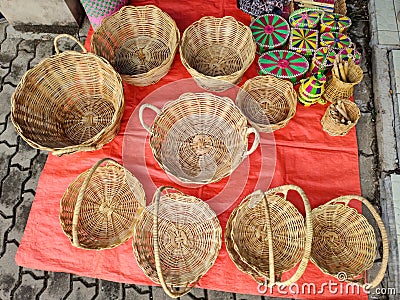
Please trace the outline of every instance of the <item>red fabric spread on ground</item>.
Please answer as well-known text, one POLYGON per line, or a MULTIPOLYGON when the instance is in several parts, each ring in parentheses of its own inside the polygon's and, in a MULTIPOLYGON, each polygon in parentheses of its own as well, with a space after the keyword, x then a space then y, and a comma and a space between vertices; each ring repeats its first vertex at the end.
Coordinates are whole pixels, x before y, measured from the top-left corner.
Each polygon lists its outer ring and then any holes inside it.
MULTIPOLYGON (((80 153, 59 157, 49 155, 40 179, 25 231, 16 256, 17 264, 28 268, 71 273, 114 281, 147 285, 153 284, 143 273, 138 266, 132 253, 132 239, 115 249, 99 251, 90 251, 74 248, 63 233, 59 221, 60 200, 67 187, 77 176, 103 157, 111 157, 122 163, 122 148, 125 129, 133 111, 147 95, 166 84, 184 78, 191 78, 181 63, 177 53, 170 72, 157 84, 146 87, 135 87, 125 84, 125 109, 120 133, 115 139, 100 150, 89 153, 80 153)), ((296 114, 286 127, 274 133, 276 145, 276 166, 270 186, 260 186, 263 190, 285 184, 294 184, 303 188, 306 193, 313 208, 341 195, 352 194, 360 194, 360 187, 356 133, 354 129, 345 137, 332 137, 322 131, 320 121, 327 106, 315 105, 308 108, 298 105, 296 114)), ((132 1, 133 5, 155 4, 165 11, 175 20, 182 34, 186 27, 203 16, 210 15, 219 17, 231 15, 246 24, 250 23, 249 17, 236 8, 236 1, 186 1, 172 0, 168 1, 132 1)), ((298 282, 299 290, 293 289, 280 292, 275 289, 271 296, 310 299, 333 298, 350 299, 368 299, 364 292, 346 295, 346 285, 323 273, 310 262, 305 273, 298 282), (315 291, 302 290, 302 283, 313 283, 316 287, 315 291), (328 286, 321 290, 321 285, 330 281, 338 284, 330 292, 328 286)), ((238 270, 230 259, 223 242, 221 250, 215 264, 197 285, 202 288, 239 293, 260 295, 257 289, 257 284, 247 275, 238 270)), ((247 194, 253 192, 260 172, 260 164, 264 158, 259 149, 246 160, 250 168, 248 182, 240 195, 229 209, 218 216, 223 229, 231 212, 247 194)), ((145 153, 147 169, 156 185, 167 184, 178 185, 169 180, 157 164, 147 145, 145 153)), ((227 178, 220 182, 198 189, 181 188, 185 191, 206 200, 212 197, 213 192, 218 193, 227 183, 227 178)), ((241 83, 257 74, 255 62, 246 73, 241 83)), ((293 203, 304 213, 301 203, 294 198, 293 203)), ((288 278, 294 270, 284 274, 284 278, 288 278)))

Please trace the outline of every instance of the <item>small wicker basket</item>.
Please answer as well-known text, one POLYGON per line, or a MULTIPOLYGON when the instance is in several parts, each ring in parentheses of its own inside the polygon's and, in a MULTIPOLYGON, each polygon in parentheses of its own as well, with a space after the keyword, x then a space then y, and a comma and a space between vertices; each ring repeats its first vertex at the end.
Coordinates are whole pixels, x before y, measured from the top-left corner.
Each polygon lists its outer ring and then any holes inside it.
POLYGON ((179 42, 179 31, 174 20, 170 16, 154 5, 149 5, 145 6, 128 6, 122 7, 119 11, 103 20, 99 28, 94 32, 91 42, 91 48, 93 52, 107 59, 121 75, 123 80, 130 84, 138 86, 146 86, 157 82, 168 73, 175 56, 179 42))
POLYGON ((337 13, 344 15, 348 14, 347 13, 346 0, 335 0, 334 8, 334 12, 337 13))
POLYGON ((159 188, 154 196, 153 203, 144 210, 135 226, 135 238, 133 242, 133 250, 139 266, 152 281, 160 283, 168 296, 175 298, 182 296, 189 292, 212 266, 217 258, 222 242, 222 229, 214 211, 202 200, 185 194, 171 187, 164 186, 159 188), (178 286, 183 289, 177 290, 178 286))
POLYGON ((113 248, 127 241, 133 234, 134 224, 141 207, 145 206, 145 194, 142 185, 131 173, 112 159, 106 158, 99 161, 90 169, 79 175, 74 182, 71 183, 62 197, 60 205, 60 218, 61 226, 63 231, 71 241, 72 245, 79 248, 100 250, 113 248), (100 165, 107 161, 105 166, 100 165))
POLYGON ((343 136, 347 134, 353 127, 355 127, 361 115, 358 106, 353 102, 349 100, 345 99, 341 100, 344 106, 348 116, 350 120, 350 124, 343 124, 336 118, 332 115, 331 111, 336 104, 334 103, 330 104, 326 110, 321 120, 322 127, 324 131, 326 131, 329 135, 334 136, 343 136))
POLYGON ((307 266, 311 251, 312 236, 311 209, 307 197, 299 187, 292 185, 286 185, 269 190, 265 193, 261 191, 257 191, 246 197, 238 207, 234 209, 228 221, 225 233, 225 239, 228 252, 232 260, 239 269, 253 277, 255 281, 271 286, 275 284, 282 285, 289 285, 297 281, 303 274, 307 266), (303 200, 306 213, 305 219, 295 207, 287 199, 287 195, 290 190, 298 191, 303 200), (300 262, 293 276, 283 282, 280 282, 282 273, 291 269, 300 262))
POLYGON ((180 47, 181 59, 183 64, 199 86, 205 89, 215 91, 223 91, 240 82, 245 71, 249 68, 255 57, 256 46, 252 36, 250 28, 232 17, 228 16, 221 18, 206 16, 197 21, 192 24, 184 31, 180 47))
POLYGON ((297 96, 292 83, 286 80, 280 79, 270 75, 260 76, 247 80, 237 95, 236 102, 241 111, 245 115, 252 126, 260 132, 271 132, 279 129, 285 127, 290 120, 296 113, 297 96))
POLYGON ((312 218, 314 230, 311 259, 324 273, 337 277, 340 281, 355 282, 361 284, 367 289, 377 286, 383 279, 386 269, 388 261, 388 239, 384 225, 380 217, 368 200, 362 197, 354 195, 350 195, 337 198, 312 210, 312 218), (379 271, 374 279, 370 283, 366 283, 363 274, 366 270, 372 267, 375 259, 377 250, 376 239, 374 229, 365 217, 354 209, 348 206, 349 202, 353 200, 357 200, 364 204, 368 209, 377 223, 381 236, 383 248, 382 262, 379 271))
POLYGON ((259 133, 253 128, 247 126, 247 120, 230 98, 213 95, 209 93, 184 93, 176 100, 167 103, 161 110, 150 104, 144 104, 140 107, 139 116, 142 125, 150 134, 150 146, 155 159, 164 170, 181 181, 201 184, 205 184, 218 181, 232 173, 243 160, 257 149, 259 142, 259 133), (157 113, 151 127, 145 124, 142 114, 147 107, 157 113), (252 132, 255 136, 255 140, 250 150, 247 150, 248 144, 248 136, 252 132))

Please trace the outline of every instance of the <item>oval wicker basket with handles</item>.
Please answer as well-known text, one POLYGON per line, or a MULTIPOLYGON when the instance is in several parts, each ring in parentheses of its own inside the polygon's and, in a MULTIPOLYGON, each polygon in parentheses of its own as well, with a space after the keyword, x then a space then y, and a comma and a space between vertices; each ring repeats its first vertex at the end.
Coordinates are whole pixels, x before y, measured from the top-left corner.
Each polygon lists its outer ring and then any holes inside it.
POLYGON ((253 128, 247 126, 247 120, 230 98, 217 96, 209 93, 184 93, 176 100, 166 103, 161 110, 150 104, 143 104, 139 110, 139 117, 142 125, 150 134, 150 146, 155 159, 165 171, 183 182, 205 184, 218 181, 232 173, 246 157, 255 151, 259 144, 259 133, 253 128), (157 114, 151 126, 146 125, 143 116, 145 108, 153 110, 157 114), (251 132, 256 136, 250 151, 248 149, 248 136, 251 132))
POLYGON ((244 73, 251 65, 255 57, 256 45, 253 39, 250 28, 232 17, 228 16, 221 18, 206 16, 197 21, 192 24, 184 31, 180 47, 181 61, 198 85, 208 90, 215 91, 223 91, 240 82, 244 73))
POLYGON ((312 210, 312 218, 314 230, 314 236, 312 246, 311 260, 315 264, 325 273, 337 277, 340 281, 354 282, 362 285, 366 288, 372 288, 378 285, 383 279, 386 269, 388 261, 388 239, 384 225, 380 217, 368 200, 360 196, 354 195, 345 195, 337 198, 312 210), (376 238, 374 229, 365 216, 361 214, 355 209, 348 206, 351 200, 358 201, 365 205, 372 215, 379 229, 382 241, 383 250, 381 266, 376 276, 371 282, 367 283, 363 273, 372 267, 376 257, 377 247, 376 238))
POLYGON ((61 199, 60 208, 60 220, 62 229, 71 241, 73 246, 84 249, 92 249, 99 250, 113 248, 127 241, 133 234, 134 224, 142 208, 146 205, 144 189, 141 184, 129 171, 112 159, 106 158, 99 161, 91 168, 79 175, 69 186, 61 199), (103 165, 105 161, 107 164, 103 165))
POLYGON ((172 187, 162 186, 156 192, 151 205, 145 208, 135 226, 135 238, 133 242, 133 250, 139 266, 148 277, 153 281, 161 284, 164 290, 170 297, 175 298, 182 296, 189 292, 212 266, 217 258, 222 242, 222 230, 218 219, 214 211, 202 200, 192 196, 186 195, 172 187))
POLYGON ((123 80, 130 84, 138 86, 146 86, 157 82, 168 73, 173 61, 178 47, 180 34, 175 22, 169 15, 154 5, 148 5, 144 6, 128 6, 122 7, 119 11, 103 20, 100 26, 94 33, 91 40, 91 48, 93 52, 107 59, 121 75, 123 80))
POLYGON ((106 60, 86 51, 83 45, 73 37, 65 34, 56 37, 54 41, 55 49, 57 54, 43 60, 36 66, 25 73, 12 96, 11 103, 11 120, 15 127, 18 134, 31 146, 38 149, 52 151, 54 155, 59 155, 82 151, 90 151, 99 149, 114 138, 119 130, 124 107, 124 98, 122 82, 120 77, 106 60), (57 42, 62 38, 69 38, 79 44, 84 52, 68 51, 60 53, 57 42))
POLYGON ((285 185, 271 189, 266 192, 257 191, 247 196, 238 207, 234 209, 228 221, 225 233, 226 246, 231 259, 240 270, 250 275, 256 281, 271 286, 275 284, 284 285, 289 285, 297 281, 305 271, 310 257, 313 231, 311 220, 311 209, 307 198, 302 189, 294 185, 285 185), (305 219, 295 207, 287 199, 287 193, 292 190, 298 192, 302 199, 305 207, 306 215, 305 219), (281 282, 282 273, 291 269, 300 262, 299 266, 291 278, 281 282))
POLYGON ((270 75, 264 76, 257 76, 246 81, 239 92, 236 99, 236 103, 248 120, 250 124, 260 132, 271 132, 279 129, 285 127, 290 120, 296 113, 297 96, 292 83, 286 80, 280 79, 270 75))

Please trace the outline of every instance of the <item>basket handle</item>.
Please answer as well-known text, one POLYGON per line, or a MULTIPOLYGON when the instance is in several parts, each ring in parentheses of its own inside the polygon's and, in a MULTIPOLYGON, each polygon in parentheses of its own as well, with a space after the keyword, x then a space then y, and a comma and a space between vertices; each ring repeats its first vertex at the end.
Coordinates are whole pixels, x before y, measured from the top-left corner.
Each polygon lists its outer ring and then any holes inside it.
POLYGON ((60 51, 58 47, 58 43, 59 39, 63 38, 67 38, 72 40, 77 44, 79 45, 83 52, 83 53, 87 53, 87 51, 83 44, 78 40, 74 37, 70 35, 66 34, 61 34, 56 37, 55 36, 54 43, 54 47, 57 54, 60 54, 60 51))
POLYGON ((139 109, 139 119, 141 124, 146 131, 151 132, 150 127, 146 124, 145 123, 143 119, 143 112, 147 107, 155 112, 156 112, 157 116, 161 113, 161 110, 155 106, 151 104, 146 104, 148 103, 141 105, 139 109))
POLYGON ((363 286, 366 290, 377 286, 382 280, 385 274, 388 262, 389 251, 389 247, 387 233, 383 222, 381 218, 371 203, 366 199, 360 196, 356 195, 345 195, 347 196, 342 196, 334 199, 325 204, 330 204, 343 203, 348 206, 349 202, 352 200, 357 200, 366 206, 371 213, 375 220, 377 224, 380 231, 382 242, 383 252, 381 266, 379 271, 375 278, 369 283, 364 284, 363 286))
POLYGON ((255 137, 255 139, 252 146, 250 150, 246 151, 244 155, 246 156, 244 157, 251 155, 257 148, 259 144, 260 140, 260 136, 258 132, 255 128, 251 127, 248 127, 247 129, 246 136, 248 137, 249 134, 254 133, 255 137))
POLYGON ((304 253, 299 266, 296 271, 292 276, 292 277, 283 282, 277 284, 287 286, 296 282, 303 274, 308 264, 311 253, 312 238, 313 232, 312 222, 311 215, 311 207, 308 199, 304 191, 299 187, 295 185, 284 185, 274 188, 267 191, 268 194, 273 193, 275 194, 280 193, 284 195, 284 199, 287 200, 287 195, 290 190, 296 191, 302 198, 305 209, 306 215, 305 219, 306 225, 306 235, 305 248, 304 253))
POLYGON ((77 230, 78 221, 80 210, 84 195, 91 178, 93 174, 96 170, 103 162, 108 161, 109 161, 117 165, 119 165, 116 161, 110 158, 104 158, 100 160, 94 165, 93 165, 83 183, 80 189, 77 200, 75 204, 75 205, 72 222, 72 244, 76 247, 80 247, 77 230))
POLYGON ((61 156, 65 154, 71 154, 82 151, 94 151, 99 149, 95 146, 78 146, 80 147, 75 147, 68 149, 61 149, 52 151, 52 154, 56 156, 61 156))
POLYGON ((189 283, 186 285, 182 291, 175 291, 172 286, 168 287, 165 281, 162 273, 161 262, 159 253, 158 234, 158 218, 159 202, 162 192, 167 189, 171 189, 180 192, 180 191, 170 186, 160 186, 157 190, 154 196, 155 202, 155 207, 153 223, 153 238, 154 250, 155 264, 158 278, 162 287, 166 294, 172 298, 177 298, 186 294, 189 293, 192 288, 198 284, 199 278, 194 282, 193 286, 188 287, 189 283))

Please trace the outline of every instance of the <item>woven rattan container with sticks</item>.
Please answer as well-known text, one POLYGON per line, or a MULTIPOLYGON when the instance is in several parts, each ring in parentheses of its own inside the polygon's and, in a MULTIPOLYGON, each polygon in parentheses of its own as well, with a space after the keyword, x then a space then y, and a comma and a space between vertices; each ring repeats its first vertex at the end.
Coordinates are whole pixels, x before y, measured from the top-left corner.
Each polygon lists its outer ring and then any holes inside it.
POLYGON ((112 159, 106 158, 99 161, 90 169, 79 175, 69 186, 61 199, 60 208, 60 218, 62 229, 67 236, 71 241, 72 245, 79 248, 99 250, 113 248, 127 241, 133 234, 133 230, 134 224, 141 210, 145 205, 145 194, 142 185, 131 173, 112 159))
POLYGON ((157 82, 168 73, 172 64, 179 42, 179 31, 174 20, 170 16, 154 5, 149 5, 145 6, 128 6, 122 7, 119 11, 103 20, 100 26, 94 33, 91 40, 91 48, 93 52, 107 59, 121 75, 123 80, 130 84, 138 86, 146 86, 157 82))
POLYGON ((182 182, 205 184, 218 181, 232 173, 246 157, 257 149, 259 142, 259 133, 253 128, 247 126, 247 119, 230 98, 217 96, 209 93, 184 93, 176 100, 166 103, 161 110, 150 104, 144 104, 140 107, 139 116, 142 125, 150 134, 150 146, 155 159, 164 170, 182 182), (153 110, 157 114, 151 126, 146 125, 143 113, 146 108, 153 110), (250 149, 248 151, 248 136, 253 133, 256 137, 250 149))
POLYGON ((54 39, 55 49, 57 54, 43 60, 37 65, 24 74, 11 99, 11 119, 19 135, 31 146, 38 149, 52 151, 55 156, 80 151, 89 151, 98 149, 113 139, 119 131, 124 105, 123 87, 120 77, 106 60, 87 51, 74 37, 66 35, 59 35, 54 39), (66 37, 73 40, 82 48, 83 53, 72 51, 59 52, 58 40, 66 37))
POLYGON ((176 298, 189 292, 212 266, 217 258, 222 242, 222 229, 215 213, 203 200, 187 195, 171 187, 162 186, 156 191, 152 204, 145 208, 135 226, 135 238, 133 242, 133 250, 139 266, 148 277, 155 282, 161 284, 165 292, 172 298, 176 298))
POLYGON ((292 83, 286 80, 280 79, 270 75, 253 77, 245 82, 237 96, 236 102, 241 111, 245 115, 252 126, 260 132, 271 132, 281 128, 285 127, 292 117, 295 115, 297 102, 297 96, 292 83))
POLYGON ((266 192, 257 191, 246 197, 238 207, 234 209, 228 221, 225 233, 226 246, 231 259, 240 270, 250 275, 256 281, 271 286, 275 284, 284 285, 289 285, 297 281, 303 274, 308 263, 311 251, 312 236, 311 209, 307 197, 300 187, 292 185, 279 186, 266 192), (288 191, 295 191, 299 193, 304 203, 306 214, 305 219, 292 203, 287 200, 288 191), (292 269, 299 264, 294 274, 288 279, 282 282, 281 279, 282 273, 292 269))
POLYGON ((345 99, 344 100, 340 100, 335 103, 330 104, 326 110, 321 120, 322 127, 329 135, 334 136, 343 136, 347 134, 357 123, 361 115, 360 111, 357 105, 353 102, 349 100, 345 99))
POLYGON ((244 73, 249 67, 253 61, 255 56, 256 46, 250 28, 232 17, 228 16, 221 18, 206 16, 190 25, 183 33, 180 49, 181 59, 183 64, 199 86, 211 91, 222 91, 227 89, 240 82, 244 73))
POLYGON ((314 230, 311 259, 324 273, 337 277, 342 281, 354 282, 358 283, 366 288, 371 288, 377 286, 383 279, 386 269, 388 261, 388 239, 384 225, 379 215, 367 199, 356 195, 342 196, 312 210, 312 218, 314 230), (369 283, 366 282, 365 271, 371 268, 376 258, 377 250, 377 246, 376 237, 374 229, 365 216, 359 213, 356 209, 349 207, 349 202, 354 200, 358 201, 365 205, 373 217, 380 232, 382 243, 382 259, 379 270, 376 274, 375 278, 369 283))

